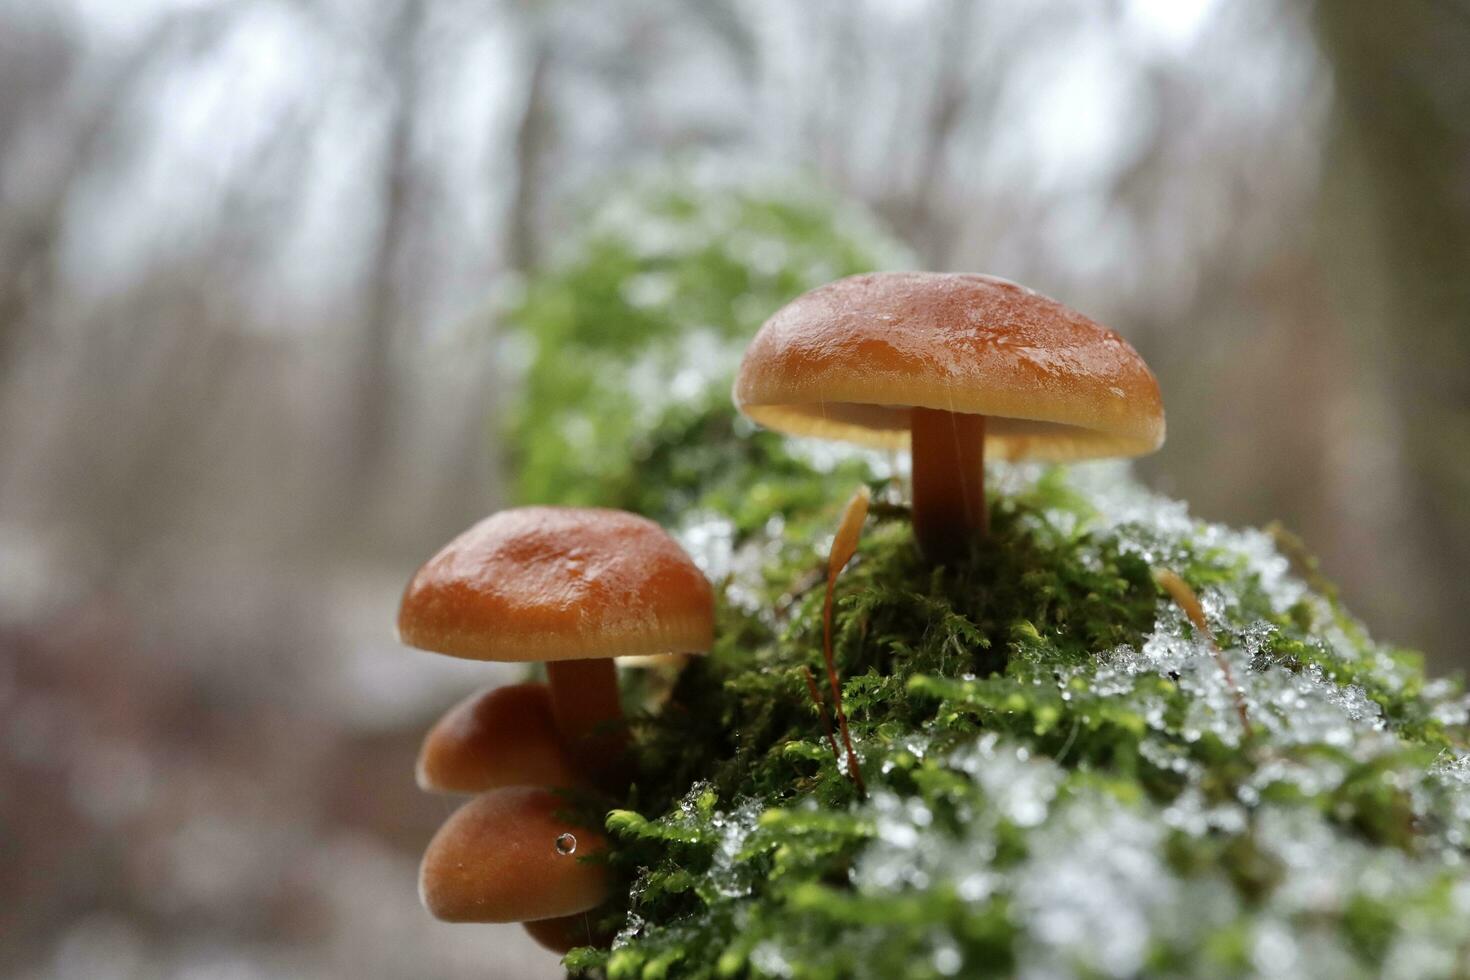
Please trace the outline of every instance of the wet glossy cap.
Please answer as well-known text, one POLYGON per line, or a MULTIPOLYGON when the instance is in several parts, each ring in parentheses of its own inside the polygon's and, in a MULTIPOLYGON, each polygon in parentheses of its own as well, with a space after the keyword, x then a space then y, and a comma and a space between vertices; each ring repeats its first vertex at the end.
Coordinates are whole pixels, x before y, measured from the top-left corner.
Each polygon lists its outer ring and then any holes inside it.
POLYGON ((572 786, 581 782, 557 735, 549 690, 545 684, 527 683, 484 690, 469 697, 447 712, 424 737, 415 772, 419 786, 425 790, 455 793, 477 793, 500 787, 517 785, 572 786))
POLYGON ((528 786, 493 790, 465 804, 450 817, 430 842, 420 867, 420 895, 425 908, 438 919, 451 922, 515 922, 571 915, 593 909, 607 898, 607 868, 600 863, 580 860, 603 852, 607 839, 598 830, 574 825, 557 814, 567 810, 567 801, 548 790, 528 786))
POLYGON ((985 453, 995 458, 1064 460, 1146 454, 1165 441, 1164 413, 1156 379, 1138 353, 1117 334, 1055 301, 1004 279, 972 274, 897 272, 853 276, 810 291, 783 307, 764 324, 746 351, 733 392, 739 411, 762 425, 791 434, 839 439, 877 447, 898 448, 908 445, 910 408, 918 407, 987 416, 985 453))
POLYGON ((409 582, 400 606, 398 628, 401 641, 414 647, 471 659, 502 661, 545 661, 707 651, 712 641, 714 602, 710 584, 680 545, 653 521, 622 511, 586 508, 528 507, 499 512, 459 536, 425 564, 409 582))

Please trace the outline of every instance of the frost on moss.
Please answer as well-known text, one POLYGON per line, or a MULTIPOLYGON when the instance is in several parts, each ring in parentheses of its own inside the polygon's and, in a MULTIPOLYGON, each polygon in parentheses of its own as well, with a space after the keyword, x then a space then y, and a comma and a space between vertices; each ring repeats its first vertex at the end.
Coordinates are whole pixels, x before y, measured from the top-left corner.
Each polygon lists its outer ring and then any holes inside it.
POLYGON ((637 782, 606 820, 621 890, 603 916, 617 936, 610 950, 578 949, 565 960, 571 972, 595 977, 1292 976, 1470 976, 1470 707, 1456 683, 1426 680, 1416 655, 1372 642, 1287 533, 1233 530, 1192 519, 1185 505, 1144 492, 1120 466, 993 468, 992 536, 955 570, 936 572, 918 562, 905 509, 881 459, 824 452, 746 425, 727 399, 732 353, 766 313, 820 279, 894 260, 898 252, 861 221, 809 194, 701 187, 651 180, 609 199, 565 264, 529 283, 512 319, 532 348, 522 402, 512 424, 525 502, 598 503, 640 511, 674 529, 717 585, 722 600, 716 649, 686 666, 669 691, 647 673, 627 672, 625 703, 650 705, 634 717, 637 782), (840 506, 860 481, 873 486, 875 503, 857 557, 839 581, 835 649, 868 794, 860 799, 828 746, 802 670, 821 671, 822 569, 840 506), (1199 593, 1218 648, 1197 633, 1152 578, 1158 568, 1173 570, 1199 593))
MULTIPOLYGON (((861 214, 804 181, 767 176, 738 175, 687 162, 610 184, 580 221, 581 235, 567 242, 558 263, 528 280, 503 311, 511 340, 497 353, 503 362, 522 362, 519 396, 507 408, 506 432, 518 498, 532 503, 609 504, 645 512, 717 489, 695 485, 699 440, 668 438, 664 429, 700 415, 700 409, 728 397, 730 379, 748 338, 771 311, 807 289, 848 274, 905 264, 908 254, 861 214), (641 482, 627 465, 630 452, 652 454, 677 443, 681 458, 667 461, 658 481, 641 482)), ((724 447, 717 434, 703 445, 724 447)))
POLYGON ((706 514, 685 532, 726 542, 713 571, 727 596, 714 653, 687 666, 668 701, 637 721, 638 782, 627 805, 606 817, 628 897, 612 914, 620 931, 611 951, 576 951, 566 961, 573 970, 616 977, 719 976, 1227 975, 1449 975, 1470 967, 1470 763, 1465 756, 1467 703, 1452 683, 1426 683, 1414 656, 1374 644, 1331 597, 1309 587, 1267 534, 1195 522, 1180 504, 1146 494, 1117 466, 997 471, 991 539, 953 573, 920 566, 902 506, 881 506, 839 588, 837 654, 869 796, 859 800, 827 745, 799 671, 820 668, 820 574, 827 529, 848 487, 816 473, 828 504, 745 533, 706 514), (1200 592, 1220 650, 1199 635, 1150 577, 1156 566, 1171 567, 1200 592), (1247 708, 1245 728, 1221 656, 1247 708))

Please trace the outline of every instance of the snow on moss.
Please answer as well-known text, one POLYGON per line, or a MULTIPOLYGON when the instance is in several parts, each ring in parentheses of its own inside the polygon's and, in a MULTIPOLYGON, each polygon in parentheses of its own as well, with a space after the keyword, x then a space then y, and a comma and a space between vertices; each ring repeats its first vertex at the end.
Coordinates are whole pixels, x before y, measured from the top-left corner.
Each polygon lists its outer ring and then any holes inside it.
POLYGON ((1470 704, 1458 682, 1425 679, 1418 656, 1371 640, 1289 533, 1214 525, 1135 483, 1121 464, 992 466, 991 537, 956 567, 936 572, 918 561, 903 497, 904 460, 784 439, 738 418, 727 398, 732 354, 768 313, 800 291, 839 275, 906 263, 867 220, 805 188, 663 174, 604 197, 558 267, 531 279, 507 315, 525 361, 521 404, 509 414, 519 495, 529 503, 597 504, 635 510, 675 530, 722 596, 716 649, 686 664, 671 692, 650 671, 625 671, 626 702, 658 705, 632 718, 637 782, 606 821, 617 898, 601 911, 613 948, 575 950, 565 961, 572 973, 613 978, 709 977, 1192 976, 1470 976, 1470 704), (861 481, 876 491, 859 552, 837 585, 835 652, 868 795, 862 799, 831 750, 802 674, 821 675, 822 559, 841 503, 861 481), (1165 568, 1198 592, 1211 636, 1200 634, 1153 578, 1165 568))
POLYGON ((727 594, 716 651, 687 668, 667 705, 637 722, 641 777, 626 808, 609 817, 614 868, 628 883, 627 900, 607 914, 622 930, 611 951, 574 951, 567 965, 590 976, 794 976, 798 977, 1246 975, 1309 976, 1429 975, 1463 969, 1470 951, 1470 773, 1463 692, 1452 682, 1425 682, 1412 656, 1373 643, 1331 596, 1313 588, 1269 534, 1200 523, 1181 505, 1143 491, 1115 466, 1072 470, 997 468, 992 537, 965 566, 937 573, 918 564, 902 507, 881 507, 838 591, 837 650, 854 737, 871 793, 860 800, 830 751, 798 671, 819 666, 820 549, 845 488, 819 472, 826 506, 773 509, 765 520, 735 522, 710 509, 691 516, 680 536, 727 594), (1213 637, 1201 635, 1149 575, 1156 565, 1173 569, 1201 593, 1213 637))

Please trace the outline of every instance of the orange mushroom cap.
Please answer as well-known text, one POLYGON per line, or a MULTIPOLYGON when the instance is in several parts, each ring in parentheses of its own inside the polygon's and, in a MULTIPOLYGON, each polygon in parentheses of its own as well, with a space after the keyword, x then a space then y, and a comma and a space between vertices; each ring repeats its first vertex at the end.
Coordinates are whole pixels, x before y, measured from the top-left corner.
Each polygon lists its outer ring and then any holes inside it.
POLYGON ((512 787, 490 791, 465 804, 442 825, 427 848, 420 869, 420 895, 425 908, 438 919, 451 922, 515 922, 568 916, 597 907, 608 895, 608 872, 603 864, 581 860, 605 851, 606 839, 599 831, 574 825, 558 815, 568 807, 566 801, 549 790, 530 787, 512 787))
POLYGON ((626 512, 592 508, 528 507, 499 512, 460 535, 425 564, 410 581, 400 605, 398 628, 401 641, 416 647, 470 659, 502 661, 550 661, 706 651, 713 637, 713 592, 703 574, 673 538, 656 523, 626 512))
POLYGON ((580 780, 557 735, 549 689, 544 684, 530 683, 484 689, 461 702, 445 714, 424 737, 415 771, 419 786, 425 790, 456 793, 477 793, 500 787, 518 785, 575 786, 580 780))
POLYGON ((986 275, 892 271, 849 277, 812 290, 780 309, 762 326, 746 351, 733 391, 739 411, 764 426, 791 434, 839 439, 877 447, 900 448, 908 444, 912 407, 987 417, 984 452, 997 458, 1064 460, 1145 454, 1159 448, 1165 437, 1164 411, 1156 379, 1138 353, 1119 335, 1066 306, 1019 285, 986 275))

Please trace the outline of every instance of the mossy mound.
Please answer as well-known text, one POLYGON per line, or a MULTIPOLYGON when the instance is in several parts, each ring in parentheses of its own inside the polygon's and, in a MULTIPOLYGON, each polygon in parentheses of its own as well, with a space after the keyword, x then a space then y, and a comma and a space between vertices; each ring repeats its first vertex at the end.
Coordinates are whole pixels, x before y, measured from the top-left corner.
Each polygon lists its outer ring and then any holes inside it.
POLYGON ((685 669, 666 702, 636 720, 640 778, 626 806, 606 816, 627 901, 609 915, 620 932, 611 951, 577 950, 566 960, 572 971, 620 977, 703 976, 893 977, 1015 975, 1450 975, 1470 969, 1470 784, 1465 701, 1455 684, 1425 681, 1416 655, 1375 645, 1306 567, 1294 572, 1270 535, 1194 522, 1182 505, 1143 492, 1116 466, 1073 470, 994 469, 993 535, 955 570, 928 570, 918 560, 903 507, 878 505, 855 561, 838 583, 836 655, 868 795, 861 799, 829 747, 801 671, 820 675, 823 550, 850 482, 807 469, 828 500, 806 511, 775 505, 760 524, 705 513, 684 525, 683 537, 723 589, 717 649, 685 669), (1218 647, 1196 631, 1151 576, 1153 568, 1173 569, 1201 594, 1218 647))
POLYGON ((639 780, 628 806, 606 817, 629 893, 612 951, 578 951, 566 960, 571 970, 614 977, 707 976, 892 977, 1291 973, 1327 976, 1449 976, 1470 966, 1470 760, 1466 760, 1466 702, 1452 683, 1425 683, 1416 656, 1374 644, 1333 599, 1293 574, 1269 535, 1195 523, 1180 505, 1145 494, 1116 469, 1091 467, 1077 479, 1063 471, 994 473, 1014 488, 994 500, 992 537, 958 570, 931 573, 917 561, 903 507, 879 507, 851 569, 839 580, 836 654, 868 796, 860 799, 829 747, 801 671, 822 672, 820 613, 824 535, 846 488, 814 472, 812 482, 831 486, 833 504, 806 517, 777 513, 751 533, 707 514, 684 535, 724 587, 717 649, 686 667, 666 703, 637 720, 639 780), (1167 566, 1200 591, 1220 649, 1198 634, 1150 575, 1167 566))
POLYGON ((675 530, 717 585, 722 601, 716 650, 688 664, 669 691, 657 675, 628 672, 625 703, 650 705, 634 718, 638 781, 606 820, 623 889, 601 918, 617 936, 610 949, 577 949, 565 961, 573 973, 611 977, 1325 976, 1470 976, 1470 707, 1457 683, 1425 680, 1418 656, 1373 643, 1286 534, 1228 529, 1191 519, 1184 505, 1146 493, 1119 466, 990 469, 993 535, 953 570, 923 567, 885 459, 806 445, 755 429, 732 412, 727 385, 738 351, 762 318, 796 293, 842 274, 902 263, 902 252, 860 217, 802 186, 713 185, 673 172, 607 197, 562 265, 530 281, 508 319, 528 348, 523 397, 509 424, 522 503, 598 504, 636 510, 675 530), (835 653, 868 795, 860 797, 830 748, 804 679, 806 667, 823 677, 821 619, 826 553, 843 501, 863 482, 876 498, 856 559, 838 582, 835 653), (1198 634, 1153 577, 1172 570, 1200 594, 1215 643, 1198 634))

